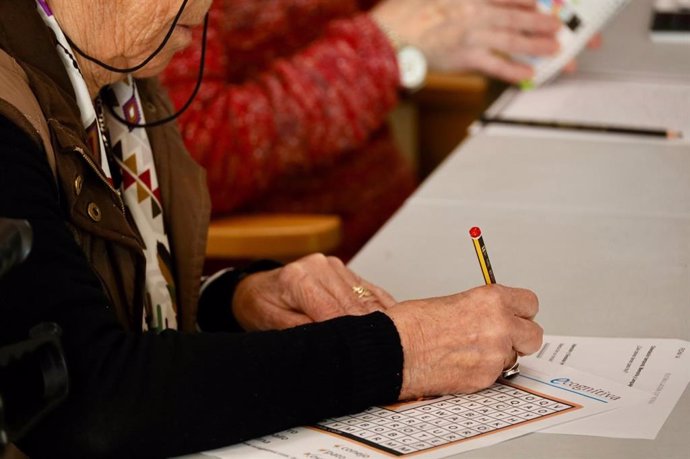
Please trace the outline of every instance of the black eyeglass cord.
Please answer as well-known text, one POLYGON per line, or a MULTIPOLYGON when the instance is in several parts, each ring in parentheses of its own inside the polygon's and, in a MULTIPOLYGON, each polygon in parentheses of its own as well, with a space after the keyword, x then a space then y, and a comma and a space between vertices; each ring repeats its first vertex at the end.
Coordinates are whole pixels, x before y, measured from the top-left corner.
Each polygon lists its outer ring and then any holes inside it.
POLYGON ((202 47, 197 81, 191 95, 182 107, 175 113, 167 117, 162 119, 144 123, 131 123, 116 113, 115 112, 113 106, 107 105, 109 111, 116 120, 130 128, 151 128, 163 125, 175 120, 185 112, 191 105, 199 91, 203 81, 204 71, 205 66, 206 48, 208 25, 208 17, 207 15, 204 21, 204 26, 202 40, 202 47))

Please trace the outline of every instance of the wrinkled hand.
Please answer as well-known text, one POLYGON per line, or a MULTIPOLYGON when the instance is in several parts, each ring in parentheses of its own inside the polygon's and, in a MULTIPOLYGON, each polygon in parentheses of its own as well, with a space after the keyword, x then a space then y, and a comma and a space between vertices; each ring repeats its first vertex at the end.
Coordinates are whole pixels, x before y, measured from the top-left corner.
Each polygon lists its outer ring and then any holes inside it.
POLYGON ((280 268, 270 271, 255 273, 242 280, 237 286, 232 305, 233 313, 239 324, 246 330, 263 330, 282 329, 313 322, 322 321, 344 315, 362 315, 379 310, 385 310, 396 303, 392 297, 382 289, 362 279, 348 268, 337 258, 314 254, 280 268), (353 287, 364 286, 364 294, 356 292, 353 287))
POLYGON ((442 71, 477 71, 510 82, 518 82, 532 77, 533 71, 530 66, 510 59, 510 55, 548 56, 557 52, 559 46, 555 35, 561 25, 560 21, 552 16, 539 13, 536 8, 536 0, 385 0, 372 10, 372 17, 384 28, 389 30, 402 41, 419 47, 425 54, 432 69, 442 71))
POLYGON ((493 285, 476 288, 453 296, 404 302, 386 311, 395 324, 400 335, 404 353, 403 383, 400 398, 405 399, 453 393, 472 393, 489 386, 498 378, 502 370, 511 366, 517 355, 526 355, 537 351, 542 345, 543 329, 533 320, 538 310, 538 301, 536 295, 528 290, 493 285))

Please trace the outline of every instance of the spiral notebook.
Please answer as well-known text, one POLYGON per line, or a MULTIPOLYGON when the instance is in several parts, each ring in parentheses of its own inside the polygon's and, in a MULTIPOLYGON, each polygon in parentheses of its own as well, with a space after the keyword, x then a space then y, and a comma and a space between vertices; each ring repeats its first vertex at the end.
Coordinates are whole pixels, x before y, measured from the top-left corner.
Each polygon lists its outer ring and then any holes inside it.
POLYGON ((513 56, 516 60, 527 63, 533 67, 536 75, 529 81, 523 82, 522 87, 527 88, 542 85, 557 75, 566 64, 571 60, 586 46, 587 42, 631 0, 538 0, 538 7, 542 12, 555 15, 561 20, 562 26, 557 36, 560 46, 560 50, 555 56, 549 57, 513 56))

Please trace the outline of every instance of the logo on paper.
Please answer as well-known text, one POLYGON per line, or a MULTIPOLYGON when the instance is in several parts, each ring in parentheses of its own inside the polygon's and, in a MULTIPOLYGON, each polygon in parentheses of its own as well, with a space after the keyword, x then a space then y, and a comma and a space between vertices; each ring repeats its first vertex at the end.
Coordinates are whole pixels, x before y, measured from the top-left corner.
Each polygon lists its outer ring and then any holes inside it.
POLYGON ((621 397, 605 389, 598 388, 584 384, 578 383, 566 377, 561 378, 557 378, 550 380, 551 384, 564 387, 574 392, 593 397, 600 397, 600 398, 614 401, 620 399, 621 397))

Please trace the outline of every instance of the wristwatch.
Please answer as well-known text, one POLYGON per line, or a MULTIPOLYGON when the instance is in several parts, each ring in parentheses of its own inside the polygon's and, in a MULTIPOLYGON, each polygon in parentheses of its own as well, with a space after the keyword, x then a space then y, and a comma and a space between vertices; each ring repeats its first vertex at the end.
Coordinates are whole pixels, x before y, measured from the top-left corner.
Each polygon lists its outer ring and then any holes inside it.
POLYGON ((408 91, 413 92, 420 89, 425 83, 428 67, 425 56, 419 48, 411 45, 403 45, 397 49, 397 59, 400 76, 400 83, 403 88, 408 91))
POLYGON ((386 36, 396 52, 401 87, 410 93, 420 89, 424 85, 428 69, 427 59, 422 51, 417 47, 413 45, 405 43, 386 25, 375 19, 375 21, 379 27, 386 36))

